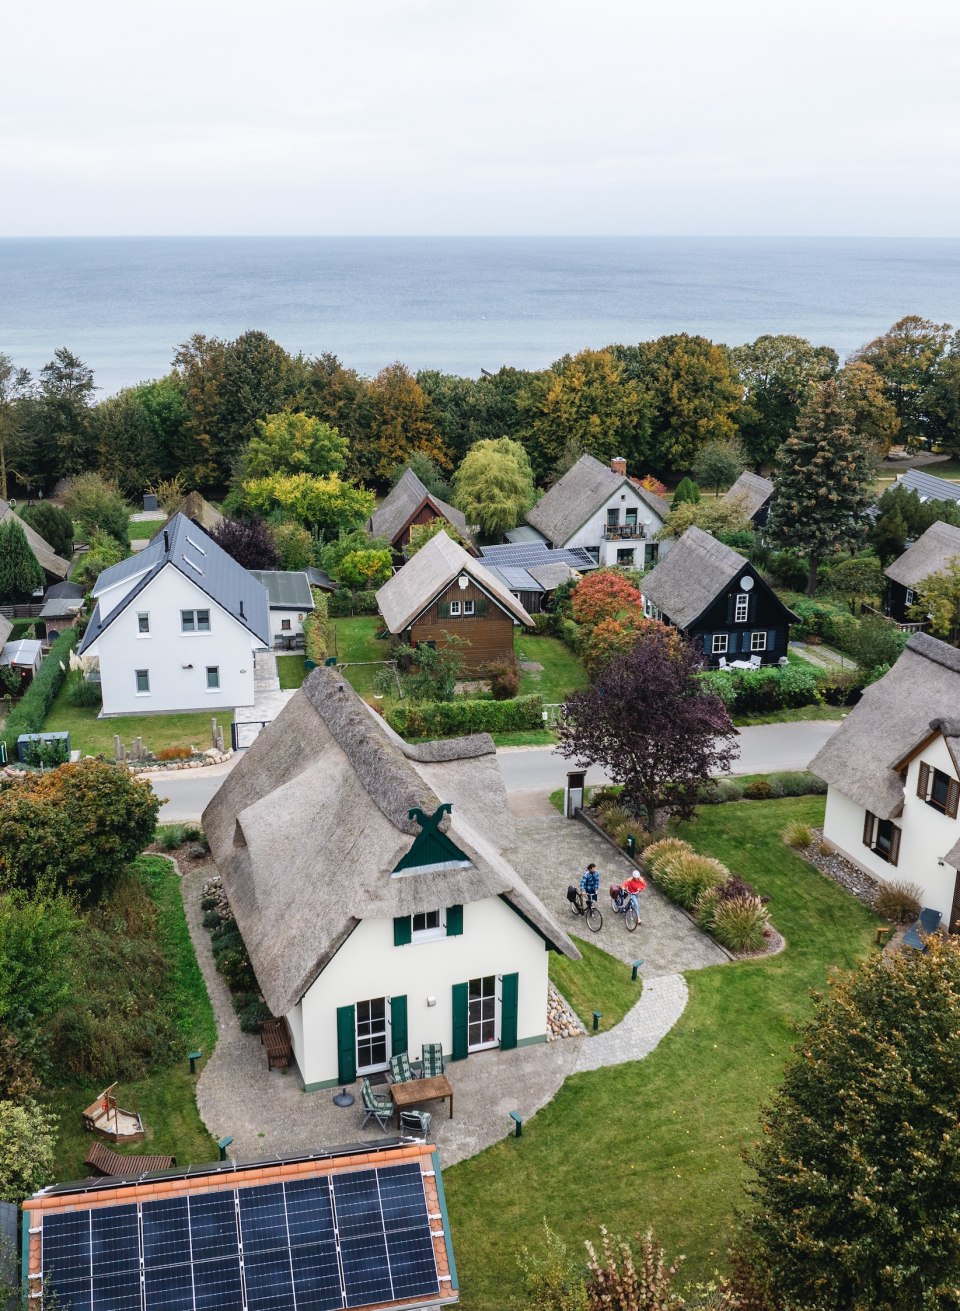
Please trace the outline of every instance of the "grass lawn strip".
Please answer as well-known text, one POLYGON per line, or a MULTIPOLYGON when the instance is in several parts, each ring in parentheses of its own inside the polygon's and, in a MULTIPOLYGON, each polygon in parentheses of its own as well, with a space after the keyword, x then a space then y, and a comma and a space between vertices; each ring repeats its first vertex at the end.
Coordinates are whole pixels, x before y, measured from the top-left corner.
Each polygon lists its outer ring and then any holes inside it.
POLYGON ((210 747, 210 720, 216 717, 224 736, 225 743, 229 745, 232 714, 230 710, 218 710, 214 712, 176 713, 157 715, 133 715, 98 719, 98 707, 74 707, 66 700, 66 682, 56 696, 44 724, 44 731, 69 731, 71 749, 80 751, 81 755, 101 755, 114 760, 114 735, 119 734, 122 743, 128 746, 138 736, 142 736, 146 748, 155 752, 169 746, 197 746, 201 752, 210 747))
POLYGON ((608 1030, 620 1021, 640 998, 643 981, 632 982, 630 967, 610 955, 605 951, 578 937, 577 944, 583 959, 577 962, 571 961, 557 953, 550 953, 549 974, 551 980, 574 1009, 590 1034, 592 1030, 594 1010, 601 1012, 600 1031, 608 1030))
POLYGON ((304 666, 304 656, 301 654, 276 656, 276 660, 281 690, 296 690, 302 685, 307 673, 304 666))
POLYGON ((771 898, 771 911, 788 947, 778 956, 688 973, 689 1002, 682 1018, 648 1059, 575 1076, 525 1128, 522 1140, 508 1139, 447 1172, 445 1179, 466 1311, 498 1311, 520 1283, 515 1255, 524 1243, 535 1243, 543 1216, 577 1254, 602 1223, 628 1237, 651 1226, 672 1256, 685 1253, 684 1276, 693 1281, 723 1267, 735 1209, 744 1204, 742 1152, 756 1133, 759 1106, 773 1095, 799 1024, 810 1014, 810 990, 824 988, 832 966, 850 967, 870 951, 877 917, 784 846, 778 834, 792 818, 817 826, 823 819, 823 797, 804 797, 703 807, 695 821, 677 828, 700 851, 717 857, 771 898))
MULTIPOLYGON (((179 1165, 216 1160, 216 1144, 200 1120, 195 1098, 196 1078, 190 1078, 186 1052, 200 1049, 208 1057, 214 1048, 217 1035, 213 1011, 192 944, 180 894, 177 867, 161 856, 142 856, 135 864, 159 910, 157 929, 159 944, 170 966, 170 982, 164 1005, 172 1010, 183 1041, 183 1059, 173 1066, 140 1079, 124 1081, 119 1089, 121 1104, 139 1111, 145 1124, 146 1139, 125 1149, 134 1154, 175 1154, 179 1165)), ((110 1071, 104 1071, 97 1084, 71 1085, 50 1090, 42 1099, 60 1118, 55 1178, 59 1181, 80 1179, 89 1173, 82 1163, 95 1137, 83 1128, 81 1112, 114 1079, 110 1071)), ((120 1145, 108 1144, 113 1150, 124 1151, 120 1145)))
POLYGON ((336 655, 339 662, 349 666, 345 672, 347 680, 362 697, 368 697, 376 691, 376 677, 381 667, 367 662, 388 660, 390 653, 390 644, 386 641, 377 639, 375 634, 383 628, 383 620, 378 616, 358 616, 332 620, 329 627, 331 637, 329 650, 336 655))
POLYGON ((570 693, 588 686, 588 678, 582 662, 560 639, 546 636, 533 636, 518 628, 515 632, 515 652, 518 662, 534 662, 543 665, 543 671, 521 671, 520 695, 540 693, 545 704, 557 704, 563 702, 570 693))

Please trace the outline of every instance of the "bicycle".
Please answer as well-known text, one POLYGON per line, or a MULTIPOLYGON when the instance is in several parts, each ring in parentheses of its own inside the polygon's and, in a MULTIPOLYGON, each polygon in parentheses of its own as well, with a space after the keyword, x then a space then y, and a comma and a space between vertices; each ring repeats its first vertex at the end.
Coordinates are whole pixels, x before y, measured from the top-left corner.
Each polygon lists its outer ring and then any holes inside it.
POLYGON ((584 917, 588 928, 595 933, 600 931, 602 924, 602 915, 596 903, 598 894, 585 894, 572 888, 573 896, 568 895, 572 913, 584 917))
POLYGON ((621 895, 619 887, 612 885, 610 889, 610 894, 615 912, 623 915, 625 928, 629 932, 634 932, 641 921, 636 906, 634 896, 626 893, 625 904, 621 906, 621 895))

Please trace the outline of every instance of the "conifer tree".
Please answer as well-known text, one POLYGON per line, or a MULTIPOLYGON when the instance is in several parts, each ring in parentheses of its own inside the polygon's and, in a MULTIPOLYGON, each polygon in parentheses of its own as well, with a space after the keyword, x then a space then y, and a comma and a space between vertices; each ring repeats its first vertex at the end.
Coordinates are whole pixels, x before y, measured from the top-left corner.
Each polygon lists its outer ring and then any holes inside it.
POLYGON ((675 505, 686 502, 697 504, 701 499, 700 489, 696 482, 688 476, 682 479, 675 492, 672 504, 675 505))
POLYGON ((11 517, 0 524, 0 604, 16 604, 28 601, 33 593, 44 586, 45 575, 28 543, 21 524, 11 517))
POLYGON ((768 536, 778 545, 795 547, 808 556, 807 594, 812 596, 816 588, 820 560, 839 549, 853 549, 864 530, 863 513, 869 501, 874 467, 873 451, 852 431, 838 383, 831 378, 823 382, 811 384, 795 430, 781 448, 767 527, 768 536))

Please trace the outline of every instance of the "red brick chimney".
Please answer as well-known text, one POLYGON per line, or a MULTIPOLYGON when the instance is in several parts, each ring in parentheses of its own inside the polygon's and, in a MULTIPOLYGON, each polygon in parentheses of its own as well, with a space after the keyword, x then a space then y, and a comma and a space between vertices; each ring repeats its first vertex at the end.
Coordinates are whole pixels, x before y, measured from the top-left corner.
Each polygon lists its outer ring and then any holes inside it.
POLYGON ((627 463, 625 457, 615 457, 611 459, 610 466, 613 472, 622 477, 627 477, 627 463))

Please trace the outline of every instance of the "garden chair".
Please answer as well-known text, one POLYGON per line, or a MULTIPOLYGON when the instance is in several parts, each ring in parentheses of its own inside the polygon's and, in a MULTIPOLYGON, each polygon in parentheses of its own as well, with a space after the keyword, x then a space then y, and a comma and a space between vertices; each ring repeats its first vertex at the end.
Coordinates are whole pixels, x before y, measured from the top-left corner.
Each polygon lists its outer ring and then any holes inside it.
POLYGON ((925 938, 938 931, 941 920, 941 913, 931 908, 923 908, 918 919, 904 935, 903 945, 922 952, 926 950, 926 943, 925 938))
POLYGON ((395 1107, 391 1098, 384 1099, 376 1096, 368 1079, 364 1077, 361 1087, 361 1102, 365 1114, 360 1128, 364 1128, 371 1117, 375 1119, 383 1131, 387 1131, 389 1122, 395 1111, 395 1107))
POLYGON ((422 1063, 421 1078, 428 1078, 435 1077, 444 1073, 445 1069, 442 1052, 442 1045, 438 1043, 422 1045, 422 1063))
POLYGON ((751 654, 749 662, 751 669, 759 669, 762 664, 762 657, 758 654, 751 654))
POLYGON ((726 656, 721 656, 719 660, 719 669, 725 671, 729 671, 730 669, 726 656))
POLYGON ((400 1112, 400 1134, 411 1133, 426 1140, 429 1134, 430 1123, 432 1118, 431 1113, 417 1110, 405 1110, 400 1112))
POLYGON ((415 1077, 409 1061, 409 1057, 406 1051, 390 1058, 389 1066, 392 1083, 403 1083, 412 1081, 415 1077))

